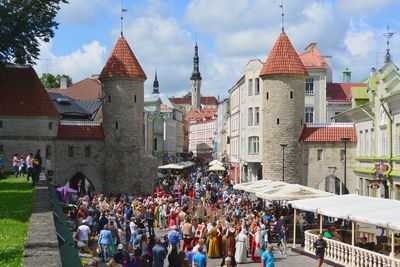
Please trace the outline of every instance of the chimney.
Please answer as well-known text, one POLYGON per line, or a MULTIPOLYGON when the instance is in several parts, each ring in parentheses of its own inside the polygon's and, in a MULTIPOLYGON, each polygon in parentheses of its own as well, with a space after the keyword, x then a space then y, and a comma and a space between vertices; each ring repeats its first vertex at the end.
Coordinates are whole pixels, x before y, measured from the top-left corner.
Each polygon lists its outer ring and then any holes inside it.
POLYGON ((343 83, 351 83, 351 70, 349 68, 345 68, 345 70, 343 72, 343 83))
POLYGON ((68 86, 67 82, 67 78, 65 77, 61 77, 60 82, 60 87, 58 88, 62 89, 66 89, 68 86))
POLYGON ((376 72, 376 68, 374 67, 372 67, 370 73, 370 77, 375 76, 377 71, 376 72))

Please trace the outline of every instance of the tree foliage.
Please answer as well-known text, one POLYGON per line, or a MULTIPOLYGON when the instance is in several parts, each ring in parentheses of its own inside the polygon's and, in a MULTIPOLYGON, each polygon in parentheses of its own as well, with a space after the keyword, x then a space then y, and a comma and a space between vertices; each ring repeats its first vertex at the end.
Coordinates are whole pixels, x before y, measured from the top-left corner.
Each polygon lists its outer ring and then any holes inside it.
POLYGON ((37 60, 40 52, 40 42, 47 42, 54 37, 54 30, 60 25, 54 20, 60 7, 60 3, 68 3, 68 0, 0 0, 0 64, 12 62, 19 64, 35 64, 35 60, 37 60))
POLYGON ((55 88, 60 88, 62 78, 66 78, 67 80, 67 87, 69 87, 73 85, 71 77, 65 74, 57 74, 56 76, 50 73, 43 73, 40 79, 42 83, 46 89, 55 88))

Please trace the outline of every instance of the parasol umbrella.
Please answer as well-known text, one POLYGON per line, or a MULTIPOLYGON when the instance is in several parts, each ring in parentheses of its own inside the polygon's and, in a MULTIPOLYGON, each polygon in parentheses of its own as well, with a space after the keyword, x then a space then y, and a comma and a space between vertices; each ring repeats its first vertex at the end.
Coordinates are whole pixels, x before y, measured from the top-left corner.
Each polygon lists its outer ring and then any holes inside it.
POLYGON ((56 190, 57 194, 58 192, 59 199, 65 203, 67 203, 67 200, 68 194, 75 193, 77 193, 77 191, 67 186, 62 186, 64 187, 58 187, 56 190))
POLYGON ((214 164, 216 165, 212 165, 208 170, 209 171, 225 171, 225 168, 222 166, 218 164, 214 164))

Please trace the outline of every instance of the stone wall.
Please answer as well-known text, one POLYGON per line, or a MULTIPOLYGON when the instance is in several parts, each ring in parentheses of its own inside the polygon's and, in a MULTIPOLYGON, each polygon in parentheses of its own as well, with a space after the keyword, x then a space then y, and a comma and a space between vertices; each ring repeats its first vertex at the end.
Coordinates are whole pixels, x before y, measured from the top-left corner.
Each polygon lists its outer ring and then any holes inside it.
POLYGON ((55 151, 53 159, 48 169, 54 170, 53 184, 65 185, 75 174, 80 173, 84 175, 90 182, 92 182, 97 192, 102 192, 106 189, 104 184, 105 176, 105 164, 106 160, 104 152, 104 144, 103 140, 87 140, 83 141, 69 140, 59 140, 55 142, 55 151), (68 150, 69 145, 73 147, 73 155, 69 157, 68 150), (85 152, 86 147, 90 147, 90 156, 86 156, 85 152))
MULTIPOLYGON (((310 187, 325 190, 325 178, 330 175, 334 175, 344 182, 344 162, 343 158, 344 146, 343 142, 318 142, 312 143, 303 143, 303 156, 304 176, 306 180, 306 185, 310 187), (320 150, 320 160, 318 157, 318 150, 320 150)), ((346 173, 347 187, 350 193, 355 193, 358 188, 358 179, 353 170, 356 165, 356 143, 347 143, 347 175, 346 173)))
POLYGON ((303 127, 304 119, 304 77, 296 76, 287 77, 285 76, 268 76, 263 78, 263 99, 264 103, 263 116, 263 178, 271 180, 282 180, 283 162, 282 148, 280 144, 287 144, 285 151, 285 181, 291 183, 302 183, 303 181, 301 146, 299 139, 303 127), (291 91, 293 98, 290 98, 291 91))
POLYGON ((147 162, 142 161, 143 157, 147 154, 144 148, 144 118, 143 114, 144 108, 144 81, 131 78, 112 78, 103 80, 102 84, 105 102, 103 104, 103 127, 105 135, 105 172, 106 174, 104 192, 120 192, 141 193, 142 184, 146 183, 146 189, 152 189, 156 175, 156 159, 148 155, 147 162), (143 174, 147 174, 154 179, 145 178, 143 174))

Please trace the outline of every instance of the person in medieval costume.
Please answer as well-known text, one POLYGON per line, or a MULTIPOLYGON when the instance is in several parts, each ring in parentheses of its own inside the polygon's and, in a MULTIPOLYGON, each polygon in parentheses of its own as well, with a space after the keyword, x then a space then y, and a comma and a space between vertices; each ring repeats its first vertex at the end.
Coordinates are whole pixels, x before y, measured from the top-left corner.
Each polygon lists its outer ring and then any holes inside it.
POLYGON ((247 259, 248 239, 247 234, 246 236, 246 231, 243 227, 242 230, 237 236, 236 239, 236 244, 235 259, 237 263, 245 263, 247 259))

